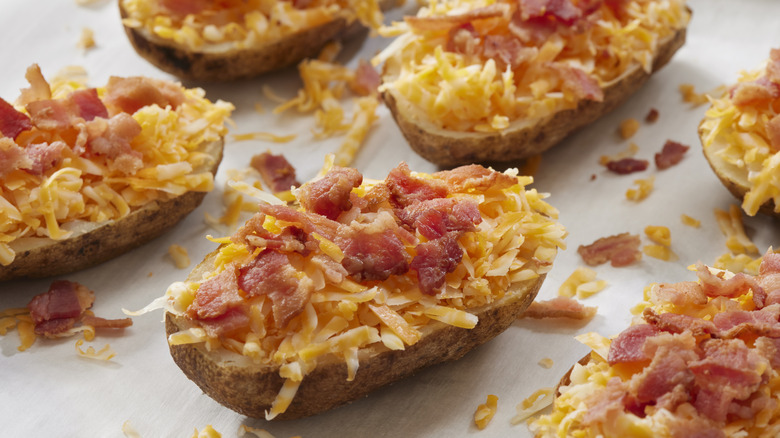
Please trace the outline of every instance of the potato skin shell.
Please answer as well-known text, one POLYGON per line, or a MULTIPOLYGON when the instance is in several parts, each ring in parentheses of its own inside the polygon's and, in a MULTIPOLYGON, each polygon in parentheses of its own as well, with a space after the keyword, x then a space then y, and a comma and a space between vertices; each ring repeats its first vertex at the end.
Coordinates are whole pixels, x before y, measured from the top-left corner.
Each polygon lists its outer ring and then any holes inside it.
MULTIPOLYGON (((295 419, 320 413, 365 396, 371 391, 408 376, 425 367, 446 361, 458 359, 474 348, 493 338, 509 327, 522 313, 534 299, 544 279, 544 274, 538 278, 521 283, 515 290, 520 297, 507 305, 497 306, 486 306, 475 312, 479 319, 477 326, 470 330, 439 323, 433 331, 424 335, 418 343, 401 351, 388 350, 383 347, 361 355, 360 366, 353 381, 347 381, 347 368, 343 359, 330 356, 324 358, 312 372, 304 378, 295 397, 286 412, 279 415, 276 419, 295 419)), ((188 378, 193 381, 208 395, 225 406, 249 417, 263 418, 285 380, 278 375, 278 367, 247 367, 215 362, 200 344, 170 346, 171 356, 188 378)), ((168 336, 185 326, 183 319, 166 312, 165 325, 168 336)))
MULTIPOLYGON (((544 152, 580 128, 591 123, 613 110, 639 89, 652 76, 640 68, 636 70, 616 83, 604 89, 604 98, 602 102, 587 100, 581 100, 576 108, 560 111, 532 126, 521 129, 509 129, 496 133, 468 133, 440 130, 433 132, 427 126, 399 109, 397 98, 392 92, 384 91, 383 98, 401 131, 414 151, 427 160, 442 167, 451 167, 478 162, 507 162, 529 157, 544 152)), ((654 58, 653 73, 668 63, 676 51, 684 44, 686 36, 686 28, 679 30, 664 44, 660 47, 654 58)))
MULTIPOLYGON (((25 251, 20 251, 9 266, 0 266, 0 281, 22 278, 41 278, 66 274, 91 267, 116 257, 146 243, 163 234, 183 219, 200 204, 205 196, 205 192, 188 192, 182 195, 166 200, 154 201, 118 220, 110 222, 93 230, 77 236, 25 251)), ((211 148, 215 160, 210 170, 214 175, 222 158, 223 140, 218 140, 218 147, 211 148)))

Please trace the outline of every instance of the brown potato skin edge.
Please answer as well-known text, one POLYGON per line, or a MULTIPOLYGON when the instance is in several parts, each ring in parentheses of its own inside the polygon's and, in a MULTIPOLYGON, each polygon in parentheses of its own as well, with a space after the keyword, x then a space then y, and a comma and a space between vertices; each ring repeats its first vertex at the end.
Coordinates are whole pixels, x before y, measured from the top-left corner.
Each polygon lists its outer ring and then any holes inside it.
MULTIPOLYGON (((727 177, 723 171, 716 166, 708 154, 708 150, 704 145, 704 134, 700 124, 698 132, 702 147, 703 154, 710 167, 721 182, 735 198, 742 202, 750 187, 746 187, 727 177)), ((780 218, 780 211, 776 211, 776 206, 773 200, 770 199, 759 207, 759 212, 766 215, 777 218, 780 218)))
MULTIPOLYGON (((359 22, 349 23, 342 17, 319 26, 296 33, 284 39, 255 48, 245 49, 237 49, 221 52, 193 51, 141 30, 124 26, 125 31, 133 47, 138 54, 152 64, 164 71, 185 80, 219 82, 250 78, 296 64, 303 59, 316 57, 324 46, 331 41, 344 37, 348 38, 359 33, 363 27, 359 22)), ((396 5, 399 0, 384 0, 379 2, 384 10, 396 5)), ((118 2, 121 18, 128 18, 121 0, 118 2)))
MULTIPOLYGON (((167 200, 153 202, 137 210, 133 211, 125 217, 78 236, 26 251, 17 253, 13 262, 7 266, 0 266, 0 281, 22 278, 41 278, 65 274, 88 268, 116 257, 158 237, 182 220, 193 210, 198 207, 205 196, 205 192, 189 192, 167 200)), ((210 171, 214 175, 222 158, 224 140, 219 140, 218 154, 210 171)))
MULTIPOLYGON (((581 100, 576 108, 557 112, 546 121, 524 129, 464 136, 459 136, 430 132, 398 109, 395 96, 388 91, 382 94, 384 100, 404 136, 414 151, 427 160, 442 167, 451 167, 478 162, 507 162, 529 157, 544 152, 578 129, 593 122, 614 109, 640 88, 651 77, 640 67, 633 73, 614 84, 604 89, 604 101, 581 100)), ((684 44, 686 36, 686 28, 677 31, 673 37, 660 47, 654 58, 653 72, 658 70, 670 61, 675 52, 684 44)))
MULTIPOLYGON (((564 375, 556 386, 554 395, 556 398, 561 395, 560 390, 561 387, 569 385, 571 382, 571 373, 573 372, 574 366, 572 366, 564 375)), ((589 363, 591 358, 591 354, 589 353, 579 360, 577 364, 584 366, 589 363)))
MULTIPOLYGON (((420 341, 402 351, 381 350, 372 352, 367 360, 361 355, 360 366, 353 381, 347 381, 347 367, 343 360, 330 356, 321 361, 315 369, 304 378, 295 397, 287 410, 276 419, 296 419, 320 413, 365 396, 373 390, 411 375, 422 368, 442 362, 460 358, 469 351, 496 336, 508 328, 534 299, 545 277, 543 274, 539 278, 520 283, 516 290, 523 295, 514 302, 503 306, 486 306, 475 313, 479 319, 477 326, 470 330, 455 327, 440 323, 434 331, 422 337, 420 341)), ((197 384, 206 394, 225 406, 249 417, 263 418, 285 380, 278 375, 278 367, 246 367, 220 364, 211 359, 205 349, 198 344, 170 346, 171 356, 188 378, 197 384)), ((184 318, 165 313, 166 334, 170 335, 179 331, 184 318)))

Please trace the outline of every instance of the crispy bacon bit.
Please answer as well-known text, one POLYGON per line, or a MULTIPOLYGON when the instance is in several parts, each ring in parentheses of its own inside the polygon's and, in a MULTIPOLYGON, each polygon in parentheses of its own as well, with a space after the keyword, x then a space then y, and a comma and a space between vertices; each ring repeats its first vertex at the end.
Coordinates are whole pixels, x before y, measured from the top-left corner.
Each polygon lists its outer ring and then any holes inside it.
POLYGON ((583 305, 575 299, 563 296, 559 296, 552 299, 544 301, 533 301, 522 315, 523 317, 539 319, 546 318, 564 318, 578 320, 589 320, 593 318, 597 312, 597 308, 583 305))
POLYGON ((404 20, 413 30, 424 31, 447 31, 453 27, 475 21, 501 17, 507 15, 510 10, 509 5, 497 3, 492 5, 484 7, 472 9, 461 14, 453 15, 441 15, 424 17, 412 16, 405 16, 404 20))
POLYGON ((32 129, 32 123, 29 117, 25 114, 17 110, 9 103, 0 97, 0 135, 13 139, 15 139, 22 132, 32 129))
POLYGON ((659 169, 663 170, 679 163, 683 158, 685 153, 690 147, 671 140, 667 140, 665 143, 661 152, 655 154, 655 163, 658 168, 659 169))
POLYGON ((458 233, 454 232, 450 232, 440 238, 423 243, 416 246, 417 253, 411 263, 410 268, 418 273, 419 286, 422 293, 429 295, 435 295, 439 289, 443 286, 446 274, 454 271, 463 258, 463 251, 457 240, 458 233))
POLYGON ((291 187, 297 187, 301 184, 297 181, 295 168, 289 163, 283 155, 275 155, 269 152, 264 152, 251 157, 250 166, 259 172, 264 183, 275 193, 290 190, 291 187))
POLYGON ((209 337, 214 337, 228 336, 246 329, 250 321, 247 311, 243 308, 237 307, 229 310, 225 313, 215 318, 211 319, 199 320, 199 323, 204 329, 209 337))
POLYGON ((744 333, 760 336, 766 336, 774 338, 780 338, 780 321, 777 320, 780 316, 780 304, 773 304, 760 310, 750 311, 735 310, 719 313, 714 317, 712 322, 718 329, 717 337, 725 339, 732 339, 744 333))
POLYGON ((39 66, 37 64, 33 64, 26 69, 25 78, 31 86, 21 90, 21 94, 16 103, 19 105, 26 105, 31 102, 39 100, 47 100, 52 98, 51 90, 50 86, 43 76, 39 66))
MULTIPOLYGON (((525 17, 534 18, 553 18, 566 25, 571 25, 584 16, 583 9, 578 8, 571 0, 520 0, 520 9, 525 17)), ((589 2, 581 2, 587 5, 589 2)), ((589 12, 592 9, 588 8, 589 12)))
POLYGON ((350 236, 344 239, 341 245, 344 255, 342 265, 352 277, 359 281, 385 280, 392 275, 400 275, 406 273, 409 269, 409 255, 406 251, 404 245, 391 229, 384 229, 378 232, 371 232, 371 225, 355 224, 351 230, 350 236))
POLYGON ((755 342, 756 349, 761 355, 769 360, 772 367, 776 368, 780 367, 780 338, 759 337, 755 342))
POLYGON ((508 188, 517 183, 517 178, 479 165, 474 164, 462 166, 451 170, 436 172, 434 175, 445 180, 447 184, 457 191, 465 191, 473 189, 484 190, 492 189, 501 190, 508 188))
POLYGON ((628 233, 622 233, 620 234, 601 238, 589 245, 583 245, 579 246, 578 251, 584 262, 591 266, 597 266, 609 260, 614 267, 623 267, 641 259, 641 252, 639 248, 641 242, 639 236, 628 233))
POLYGON ((776 84, 780 84, 780 49, 770 49, 770 58, 766 68, 766 75, 769 80, 776 84))
POLYGON ((72 117, 70 110, 64 101, 60 100, 47 99, 34 101, 27 104, 26 108, 31 117, 34 126, 42 130, 61 130, 70 126, 72 117))
POLYGON ((707 295, 703 291, 699 283, 691 281, 686 282, 672 283, 660 283, 650 291, 653 298, 653 302, 668 302, 680 307, 684 307, 688 305, 705 305, 708 301, 707 295))
POLYGON ((416 202, 437 198, 443 198, 447 196, 448 192, 447 186, 441 181, 429 179, 424 179, 412 176, 408 166, 404 161, 394 169, 390 171, 386 180, 387 186, 390 192, 390 200, 396 207, 403 208, 416 202))
POLYGON ((96 117, 109 118, 107 109, 99 97, 95 88, 89 88, 91 89, 76 90, 68 97, 75 105, 77 109, 77 114, 86 121, 91 121, 96 117))
POLYGON ((132 115, 142 107, 150 105, 157 105, 162 108, 170 106, 175 109, 185 100, 185 96, 179 87, 170 82, 143 77, 133 77, 123 78, 111 76, 107 84, 104 102, 112 115, 121 111, 132 115))
POLYGON ((474 27, 471 23, 465 23, 454 27, 449 31, 447 41, 445 46, 447 51, 461 54, 474 56, 479 54, 481 49, 479 35, 474 27))
POLYGON ((87 151, 93 154, 107 156, 110 160, 109 164, 112 168, 128 174, 134 173, 143 166, 141 153, 132 149, 131 143, 134 138, 141 133, 142 129, 138 122, 126 113, 120 113, 107 120, 98 118, 86 124, 90 135, 87 145, 87 151))
POLYGON ((497 62, 498 68, 505 70, 507 66, 516 68, 532 58, 538 51, 538 49, 523 46, 521 42, 516 38, 502 35, 486 35, 484 38, 484 44, 482 50, 482 55, 489 59, 493 59, 497 62))
POLYGON ((636 362, 647 360, 651 358, 645 354, 643 347, 647 338, 654 336, 660 333, 659 329, 653 325, 649 324, 639 324, 630 327, 622 332, 611 342, 607 360, 610 364, 636 362))
POLYGON ((780 273, 780 253, 775 253, 770 249, 763 255, 761 263, 759 267, 759 271, 760 275, 770 274, 775 273, 780 273))
POLYGON ((264 295, 269 296, 272 302, 272 310, 276 327, 283 328, 295 316, 302 312, 311 295, 311 285, 299 281, 295 269, 291 264, 287 255, 271 250, 266 250, 261 253, 251 262, 239 269, 238 285, 249 297, 264 295))
POLYGON ((701 336, 713 334, 718 332, 716 325, 709 321, 683 314, 667 313, 657 314, 650 308, 646 308, 643 313, 643 318, 650 324, 665 332, 678 334, 689 330, 694 336, 701 336))
POLYGON ((355 168, 335 167, 322 178, 305 184, 300 187, 300 201, 305 210, 335 220, 344 211, 348 210, 353 206, 349 199, 352 189, 361 185, 363 177, 355 168))
POLYGON ((108 319, 91 315, 84 315, 81 321, 83 325, 91 326, 96 329, 101 328, 110 328, 115 329, 120 328, 124 328, 132 326, 132 318, 108 319))
POLYGON ((62 153, 68 148, 67 144, 61 141, 55 141, 50 144, 44 143, 31 144, 26 147, 25 151, 31 162, 29 168, 29 172, 35 175, 43 175, 45 172, 54 167, 62 160, 62 153))
POLYGON ((199 319, 213 319, 225 314, 228 310, 239 306, 243 301, 238 291, 238 284, 236 268, 230 265, 217 275, 202 283, 192 303, 187 310, 188 314, 199 319))
POLYGON ((583 424, 587 425, 593 423, 602 422, 611 417, 616 413, 622 411, 624 407, 624 403, 627 393, 624 384, 619 377, 613 377, 608 381, 604 390, 594 393, 585 401, 589 408, 585 414, 583 420, 583 424))
POLYGON ((28 156, 23 148, 19 147, 14 141, 6 137, 0 137, 0 177, 3 177, 9 173, 17 169, 30 169, 32 165, 32 161, 28 156))
POLYGON ((378 95, 378 88, 381 84, 382 80, 379 74, 369 61, 360 58, 358 66, 355 71, 355 79, 349 85, 351 90, 355 93, 361 96, 378 95))
POLYGON ((728 279, 724 279, 721 272, 717 275, 712 273, 705 265, 698 263, 696 266, 696 272, 705 294, 711 297, 723 296, 733 298, 743 294, 750 289, 753 293, 753 300, 758 308, 763 307, 766 296, 765 292, 753 277, 740 272, 728 279))
POLYGON ((658 110, 655 108, 651 108, 645 117, 645 121, 648 123, 655 123, 658 119, 660 114, 658 110))
POLYGON ((630 157, 617 160, 613 160, 606 163, 607 169, 617 174, 624 175, 646 170, 649 164, 648 160, 631 158, 630 157))
POLYGON ((780 84, 770 81, 765 75, 754 81, 742 82, 738 84, 730 90, 730 96, 733 104, 737 106, 750 106, 762 102, 775 99, 780 97, 780 84))
POLYGON ((552 64, 550 67, 556 71, 563 81, 563 90, 571 92, 577 99, 586 99, 598 102, 602 102, 604 98, 603 90, 596 79, 579 68, 566 65, 552 64))
POLYGON ((33 298, 27 306, 30 310, 30 315, 35 325, 35 334, 49 336, 64 332, 71 328, 82 315, 84 311, 90 308, 94 301, 94 292, 75 282, 60 280, 52 283, 48 291, 33 298))
POLYGON ((687 361, 698 359, 697 353, 691 349, 695 346, 695 340, 689 336, 673 336, 666 334, 662 334, 646 339, 644 350, 651 350, 652 362, 639 374, 632 378, 629 384, 629 392, 635 406, 632 411, 644 416, 644 406, 654 402, 658 405, 665 404, 673 409, 679 404, 689 400, 688 389, 694 381, 693 373, 687 367, 687 361))
POLYGON ((477 204, 470 200, 464 201, 453 198, 438 198, 413 204, 398 212, 401 221, 415 229, 428 239, 437 239, 452 231, 462 232, 476 230, 475 225, 479 224, 482 220, 477 204))

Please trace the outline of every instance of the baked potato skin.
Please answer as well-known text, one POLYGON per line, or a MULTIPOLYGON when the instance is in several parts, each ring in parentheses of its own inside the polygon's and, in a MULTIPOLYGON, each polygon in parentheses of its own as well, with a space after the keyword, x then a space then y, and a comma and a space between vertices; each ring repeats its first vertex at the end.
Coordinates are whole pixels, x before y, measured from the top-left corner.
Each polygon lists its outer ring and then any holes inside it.
MULTIPOLYGON (((547 119, 532 126, 520 129, 509 129, 499 133, 465 133, 441 130, 434 132, 426 124, 416 120, 400 109, 400 103, 392 92, 384 91, 383 98, 402 133, 414 151, 427 160, 442 167, 453 167, 464 164, 484 162, 505 162, 525 158, 544 152, 578 129, 593 122, 613 110, 640 88, 652 76, 640 68, 636 70, 617 82, 604 89, 604 98, 602 102, 587 100, 581 100, 576 108, 558 112, 547 119)), ((654 58, 653 72, 658 70, 670 61, 675 52, 684 44, 686 36, 686 28, 679 30, 660 47, 654 58)))
MULTIPOLYGON (((41 278, 65 274, 88 268, 116 257, 158 237, 178 223, 200 204, 205 196, 205 192, 188 192, 182 195, 163 201, 155 201, 133 212, 122 218, 71 238, 17 253, 13 262, 7 266, 0 266, 0 281, 22 278, 41 278)), ((219 140, 203 147, 212 155, 213 164, 209 170, 214 175, 222 158, 224 140, 219 140)))
MULTIPOLYGON (((512 293, 515 299, 501 305, 475 309, 480 322, 472 329, 463 329, 437 322, 432 330, 424 334, 420 341, 402 351, 392 351, 380 346, 360 351, 360 366, 353 381, 347 381, 347 367, 343 359, 333 356, 323 358, 315 369, 304 378, 289 408, 276 419, 294 419, 314 415, 360 398, 378 388, 406 377, 425 367, 446 361, 458 359, 474 348, 493 338, 509 327, 534 299, 545 277, 540 277, 517 284, 512 293)), ((219 362, 200 344, 170 345, 171 356, 188 378, 197 384, 205 393, 225 406, 249 417, 263 418, 285 381, 279 376, 279 367, 259 366, 253 367, 219 362)), ((166 332, 169 336, 189 326, 185 318, 166 313, 165 320, 166 332)), ((189 277, 190 282, 201 277, 204 263, 213 264, 213 252, 189 277)))
MULTIPOLYGON (((250 78, 296 64, 303 59, 316 57, 326 44, 334 40, 356 36, 362 28, 359 22, 349 23, 345 18, 339 18, 322 25, 296 33, 285 39, 254 48, 219 51, 210 50, 194 51, 179 46, 170 41, 153 35, 145 29, 136 29, 125 26, 125 31, 136 52, 149 62, 164 71, 185 80, 198 81, 220 82, 250 78)), ((384 11, 398 5, 399 0, 381 0, 380 5, 384 11)), ((119 4, 120 14, 123 19, 129 17, 121 0, 119 4)))

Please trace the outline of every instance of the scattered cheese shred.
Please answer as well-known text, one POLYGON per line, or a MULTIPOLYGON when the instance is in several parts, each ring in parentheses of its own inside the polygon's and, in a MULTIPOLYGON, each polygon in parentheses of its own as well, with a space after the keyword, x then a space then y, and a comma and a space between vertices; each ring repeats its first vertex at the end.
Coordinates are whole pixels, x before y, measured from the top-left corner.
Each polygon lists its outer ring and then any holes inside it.
POLYGON ((651 244, 643 246, 643 253, 651 257, 665 261, 675 261, 679 259, 679 257, 668 246, 656 244, 651 244))
POLYGON ((701 221, 694 218, 685 214, 681 214, 681 220, 683 224, 694 228, 699 228, 701 224, 701 221))
POLYGON ((743 223, 741 209, 732 203, 728 212, 717 208, 713 210, 719 226, 726 239, 726 246, 733 254, 746 254, 759 255, 758 249, 746 234, 743 223))
POLYGON ((223 436, 219 432, 214 429, 211 425, 208 425, 200 431, 196 428, 191 438, 220 438, 223 436))
POLYGON ((84 27, 79 40, 77 46, 78 47, 85 50, 96 47, 94 36, 94 32, 90 28, 84 27))
POLYGON ((553 359, 549 358, 542 358, 538 363, 538 365, 542 367, 542 368, 549 369, 554 365, 554 363, 553 359))
POLYGON ((759 275, 759 267, 763 258, 760 256, 755 258, 745 254, 733 254, 729 252, 718 257, 712 266, 715 268, 736 273, 741 272, 753 275, 759 275))
POLYGON ((268 141, 278 143, 286 143, 291 141, 295 139, 298 135, 293 134, 285 136, 279 136, 271 133, 263 132, 254 132, 250 133, 238 134, 233 134, 232 137, 234 141, 240 141, 255 140, 268 141))
POLYGON ((123 433, 123 435, 127 438, 142 438, 140 434, 131 424, 129 420, 126 420, 123 424, 121 429, 123 433))
POLYGON ((579 267, 560 285, 557 295, 571 298, 575 296, 579 298, 586 298, 599 292, 607 286, 606 280, 598 280, 596 271, 586 267, 579 267))
POLYGON ((619 130, 620 134, 623 139, 628 139, 634 136, 639 129, 640 125, 638 120, 633 118, 628 118, 621 122, 619 130))
POLYGON ((240 425, 239 429, 237 434, 239 438, 246 436, 247 434, 251 434, 257 438, 275 438, 275 436, 269 432, 263 429, 254 428, 246 425, 240 425))
POLYGON ((684 102, 694 104, 692 105, 697 106, 708 103, 708 98, 706 93, 701 93, 703 94, 696 93, 694 84, 684 83, 679 85, 679 90, 682 96, 684 102))
POLYGON ((81 347, 84 343, 84 339, 80 339, 75 342, 75 347, 77 354, 81 357, 92 359, 108 361, 109 360, 116 356, 116 354, 111 348, 109 344, 106 344, 102 349, 98 350, 91 346, 89 346, 86 350, 82 350, 81 347))
POLYGON ((552 404, 554 396, 554 388, 549 387, 547 388, 542 388, 536 391, 516 406, 517 414, 509 421, 514 425, 521 423, 552 404))
POLYGON ((175 265, 179 269, 183 269, 187 268, 190 264, 190 259, 187 250, 183 247, 176 244, 171 244, 168 249, 168 253, 173 260, 175 265))
POLYGON ((480 430, 485 429, 494 416, 497 410, 498 397, 492 394, 487 396, 487 400, 485 404, 480 404, 477 408, 474 415, 474 421, 476 425, 480 430))
POLYGON ((635 201, 637 202, 646 199, 652 191, 654 187, 655 176, 651 176, 645 179, 638 179, 633 181, 638 186, 635 188, 629 188, 626 193, 626 198, 631 201, 635 201))

